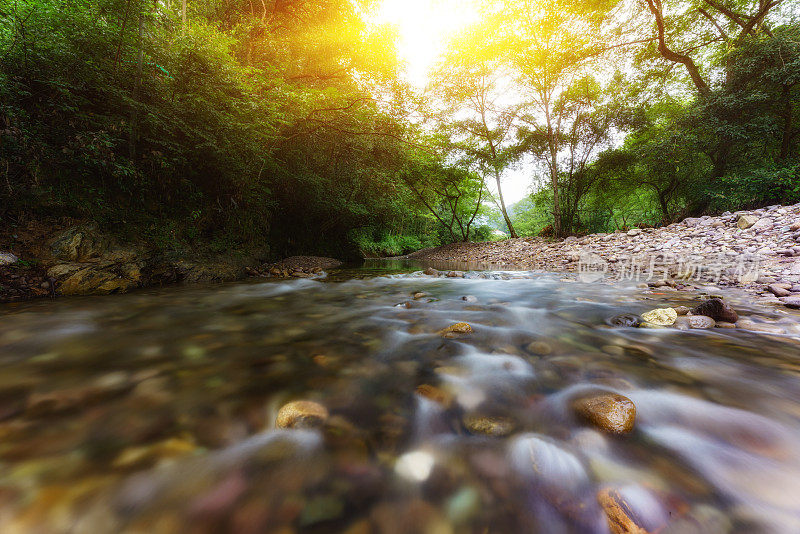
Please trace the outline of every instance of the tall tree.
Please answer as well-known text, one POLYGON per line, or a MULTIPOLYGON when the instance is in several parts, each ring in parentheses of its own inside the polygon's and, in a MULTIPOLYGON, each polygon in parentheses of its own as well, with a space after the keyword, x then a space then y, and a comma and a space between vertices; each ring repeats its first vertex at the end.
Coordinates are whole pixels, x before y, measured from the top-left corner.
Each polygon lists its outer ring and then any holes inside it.
POLYGON ((512 161, 512 148, 514 137, 514 123, 519 109, 507 99, 507 88, 502 85, 508 81, 500 62, 489 54, 482 54, 467 44, 474 41, 476 34, 470 31, 453 42, 447 54, 438 66, 430 86, 430 91, 439 107, 436 118, 440 127, 452 133, 454 148, 464 153, 480 175, 486 180, 494 180, 500 209, 511 237, 518 237, 509 216, 502 189, 503 172, 512 161))

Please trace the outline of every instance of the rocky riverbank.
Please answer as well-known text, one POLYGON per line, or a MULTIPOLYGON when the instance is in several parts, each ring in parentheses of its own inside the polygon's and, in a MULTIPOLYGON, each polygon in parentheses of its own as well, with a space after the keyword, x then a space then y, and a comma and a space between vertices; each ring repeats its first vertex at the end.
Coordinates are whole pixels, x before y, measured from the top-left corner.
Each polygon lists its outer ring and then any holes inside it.
POLYGON ((39 297, 66 295, 91 295, 127 292, 135 288, 161 285, 179 282, 218 282, 236 280, 247 276, 246 267, 262 263, 267 253, 254 250, 246 254, 206 255, 198 253, 163 252, 143 243, 121 243, 91 223, 75 222, 68 224, 45 224, 35 220, 22 227, 0 233, 0 302, 10 302, 39 297))
POLYGON ((609 280, 634 280, 671 288, 711 282, 723 287, 740 287, 757 296, 762 303, 800 309, 800 204, 791 206, 772 206, 752 211, 728 212, 716 217, 691 218, 660 228, 632 229, 609 234, 595 234, 582 237, 570 237, 561 241, 550 241, 540 238, 523 238, 481 243, 457 243, 413 253, 403 258, 435 263, 463 263, 477 268, 506 269, 526 269, 576 273, 580 276, 602 278, 609 280))

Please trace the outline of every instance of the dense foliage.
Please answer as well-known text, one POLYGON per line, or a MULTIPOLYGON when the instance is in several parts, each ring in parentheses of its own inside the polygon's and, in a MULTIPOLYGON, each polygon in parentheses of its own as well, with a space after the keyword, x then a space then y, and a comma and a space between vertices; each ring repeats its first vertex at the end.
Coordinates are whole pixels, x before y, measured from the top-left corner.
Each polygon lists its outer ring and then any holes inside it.
POLYGON ((270 246, 275 255, 309 251, 348 254, 357 240, 368 248, 384 239, 407 244, 391 247, 395 253, 425 244, 419 237, 436 231, 435 220, 402 183, 398 173, 412 161, 416 149, 407 143, 411 126, 403 117, 405 88, 398 82, 392 36, 366 24, 361 13, 370 6, 345 0, 246 2, 190 1, 184 14, 180 2, 21 0, 3 5, 0 26, 0 119, 3 128, 0 149, 0 218, 8 221, 27 213, 94 218, 110 229, 125 229, 169 249, 209 243, 219 249, 252 245, 270 246))
POLYGON ((489 238, 488 224, 514 235, 530 235, 549 228, 556 235, 665 223, 681 216, 800 200, 800 26, 789 2, 630 0, 566 2, 482 1, 483 19, 453 40, 423 94, 403 82, 391 30, 369 22, 372 0, 189 0, 71 0, 17 0, 0 5, 0 224, 36 216, 90 218, 113 230, 167 249, 229 250, 258 247, 278 256, 294 253, 398 254, 451 241, 489 238), (531 197, 508 207, 501 191, 505 172, 516 164, 531 169, 531 197))

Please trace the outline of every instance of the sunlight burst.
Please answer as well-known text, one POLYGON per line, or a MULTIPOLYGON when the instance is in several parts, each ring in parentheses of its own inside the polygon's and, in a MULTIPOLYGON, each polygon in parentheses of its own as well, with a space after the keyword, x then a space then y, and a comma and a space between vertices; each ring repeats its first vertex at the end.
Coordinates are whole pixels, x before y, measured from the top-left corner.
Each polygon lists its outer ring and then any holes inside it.
POLYGON ((471 0, 384 0, 373 21, 379 24, 388 24, 396 27, 399 35, 397 44, 399 57, 406 63, 408 80, 419 86, 424 86, 427 82, 427 75, 439 55, 444 51, 449 37, 477 20, 479 15, 478 9, 471 0))

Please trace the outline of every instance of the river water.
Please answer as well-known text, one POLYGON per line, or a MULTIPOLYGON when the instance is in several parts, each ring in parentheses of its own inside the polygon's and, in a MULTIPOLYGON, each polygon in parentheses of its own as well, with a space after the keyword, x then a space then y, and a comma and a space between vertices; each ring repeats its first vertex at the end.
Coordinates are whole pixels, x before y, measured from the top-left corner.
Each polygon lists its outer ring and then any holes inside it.
POLYGON ((0 306, 0 533, 230 533, 294 532, 401 533, 612 532, 598 496, 610 489, 623 499, 625 514, 652 533, 800 533, 800 316, 751 306, 745 296, 731 291, 724 296, 743 316, 784 326, 784 336, 722 329, 688 330, 610 327, 610 316, 698 302, 703 292, 659 291, 628 284, 579 283, 549 273, 489 273, 486 278, 426 278, 401 265, 380 265, 332 274, 325 280, 262 281, 206 287, 169 288, 103 297, 62 299, 0 306), (575 417, 570 400, 594 390, 620 393, 636 405, 635 430, 624 436, 609 435, 575 417), (321 429, 276 429, 276 415, 282 404, 300 399, 318 402, 331 414, 321 429), (470 324, 474 332, 445 338, 438 331, 460 321, 470 324))

